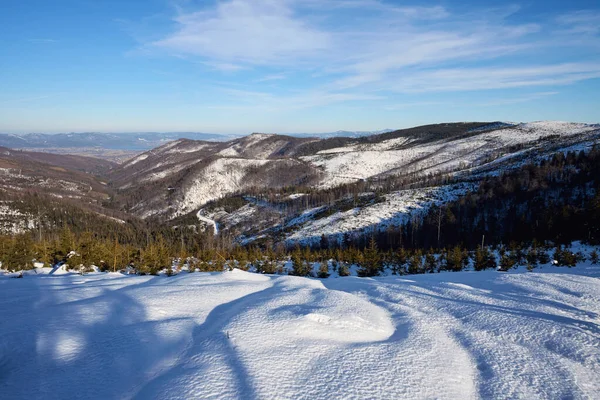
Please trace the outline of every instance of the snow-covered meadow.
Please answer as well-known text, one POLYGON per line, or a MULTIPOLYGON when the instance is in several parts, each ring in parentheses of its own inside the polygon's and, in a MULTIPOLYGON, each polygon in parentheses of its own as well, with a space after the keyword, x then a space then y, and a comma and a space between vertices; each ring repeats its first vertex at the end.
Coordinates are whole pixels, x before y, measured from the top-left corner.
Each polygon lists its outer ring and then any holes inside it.
POLYGON ((572 269, 548 267, 532 272, 470 272, 366 278, 349 277, 320 280, 287 276, 268 276, 234 270, 222 273, 182 273, 173 277, 92 273, 87 275, 28 275, 21 279, 0 278, 0 392, 2 399, 128 398, 151 399, 229 398, 258 399, 354 399, 442 398, 447 399, 499 398, 516 399, 600 398, 600 267, 583 263, 572 269))

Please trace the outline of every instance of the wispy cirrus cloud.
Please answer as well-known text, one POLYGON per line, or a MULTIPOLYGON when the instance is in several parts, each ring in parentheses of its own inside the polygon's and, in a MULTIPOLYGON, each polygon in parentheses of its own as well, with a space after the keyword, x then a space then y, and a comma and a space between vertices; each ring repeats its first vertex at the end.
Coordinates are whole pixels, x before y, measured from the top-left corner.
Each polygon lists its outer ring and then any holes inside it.
POLYGON ((26 40, 29 41, 27 42, 38 44, 51 44, 56 43, 59 41, 54 39, 48 38, 30 38, 26 40))
POLYGON ((277 73, 279 74, 269 74, 255 80, 255 82, 266 82, 283 80, 287 79, 287 75, 282 73, 277 73))
MULTIPOLYGON (((174 30, 161 39, 150 43, 150 47, 173 54, 200 59, 207 66, 229 72, 245 69, 259 71, 266 66, 275 71, 248 82, 257 84, 304 72, 315 79, 303 82, 304 98, 316 106, 322 104, 312 94, 317 93, 332 102, 350 101, 362 96, 363 100, 378 100, 398 93, 470 91, 565 85, 600 77, 600 56, 558 61, 555 53, 562 47, 590 47, 599 45, 595 38, 600 20, 598 11, 579 11, 552 18, 520 21, 511 17, 520 11, 519 6, 458 12, 440 5, 426 6, 398 6, 395 2, 375 0, 230 0, 216 2, 211 6, 191 11, 180 11, 174 19, 174 30), (573 41, 576 33, 588 35, 588 40, 573 41)), ((292 92, 283 98, 279 92, 277 99, 298 103, 298 95, 292 92)))
POLYGON ((313 54, 330 46, 330 35, 305 23, 302 19, 296 18, 293 11, 285 1, 249 1, 236 0, 225 2, 218 2, 215 8, 179 15, 175 19, 178 27, 176 32, 161 40, 153 42, 153 46, 169 50, 173 52, 199 56, 210 59, 258 64, 286 63, 287 60, 313 54))
POLYGON ((580 10, 561 15, 556 19, 557 23, 569 33, 577 34, 596 35, 600 34, 600 11, 594 10, 580 10))
POLYGON ((486 89, 501 89, 540 86, 546 86, 565 85, 589 79, 600 78, 600 63, 564 63, 562 64, 529 66, 508 68, 496 67, 435 69, 416 72, 407 77, 395 76, 388 89, 393 91, 406 93, 425 92, 470 91, 486 89))

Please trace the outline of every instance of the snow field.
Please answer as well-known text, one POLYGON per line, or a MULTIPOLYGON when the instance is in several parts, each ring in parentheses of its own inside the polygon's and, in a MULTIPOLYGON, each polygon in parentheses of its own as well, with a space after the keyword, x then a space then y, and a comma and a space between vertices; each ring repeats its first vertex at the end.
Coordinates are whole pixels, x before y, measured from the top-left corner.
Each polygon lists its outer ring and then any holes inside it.
POLYGON ((270 276, 241 272, 179 274, 172 278, 110 274, 27 276, 22 279, 0 279, 0 391, 3 399, 32 398, 140 398, 174 398, 347 399, 435 398, 456 399, 486 398, 513 399, 599 398, 600 394, 600 269, 587 265, 573 269, 551 268, 532 273, 465 272, 367 279, 352 277, 320 280, 286 276, 270 276))

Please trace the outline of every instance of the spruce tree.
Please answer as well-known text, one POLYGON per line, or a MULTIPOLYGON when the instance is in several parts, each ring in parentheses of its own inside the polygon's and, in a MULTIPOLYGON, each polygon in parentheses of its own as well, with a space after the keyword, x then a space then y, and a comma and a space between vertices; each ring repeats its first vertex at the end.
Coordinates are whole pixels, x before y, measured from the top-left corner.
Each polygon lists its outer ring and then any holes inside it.
POLYGON ((409 259, 408 268, 408 273, 411 274, 418 274, 422 272, 423 268, 423 259, 421 250, 418 249, 414 251, 414 252, 409 259))
POLYGON ((374 276, 378 275, 381 268, 381 259, 374 237, 371 238, 369 245, 364 251, 364 260, 358 271, 359 276, 374 276))

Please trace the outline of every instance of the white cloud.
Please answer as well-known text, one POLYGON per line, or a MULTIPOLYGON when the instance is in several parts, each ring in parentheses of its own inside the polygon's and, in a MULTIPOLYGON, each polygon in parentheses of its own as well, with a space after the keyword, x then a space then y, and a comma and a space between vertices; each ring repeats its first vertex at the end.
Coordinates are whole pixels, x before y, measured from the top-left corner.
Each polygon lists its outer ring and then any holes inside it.
POLYGON ((256 80, 256 82, 265 82, 282 80, 287 79, 287 75, 283 74, 284 73, 281 73, 277 74, 273 74, 267 75, 263 77, 256 80))
POLYGON ((293 15, 294 11, 285 1, 271 0, 234 0, 226 2, 219 2, 216 9, 179 15, 176 19, 178 27, 176 32, 161 40, 154 42, 155 46, 164 48, 179 53, 194 55, 221 61, 243 62, 257 64, 288 63, 306 56, 312 56, 329 47, 330 38, 329 34, 313 27, 293 15))
POLYGON ((550 86, 570 84, 584 80, 600 77, 600 63, 565 63, 553 65, 520 67, 514 68, 492 67, 470 68, 438 69, 418 72, 406 77, 397 77, 390 86, 390 90, 400 92, 428 92, 451 91, 468 91, 486 89, 499 89, 538 86, 550 86))
POLYGON ((392 1, 368 0, 225 0, 198 11, 178 13, 174 31, 151 45, 176 55, 195 58, 214 69, 231 72, 247 69, 259 72, 262 66, 269 66, 269 72, 261 77, 251 77, 247 83, 258 84, 304 74, 310 77, 297 92, 290 95, 237 93, 236 99, 251 99, 269 108, 283 106, 277 102, 288 101, 291 107, 305 107, 356 100, 379 100, 388 93, 467 91, 564 85, 600 77, 600 57, 591 55, 581 59, 571 57, 568 62, 559 62, 561 48, 571 48, 577 33, 585 33, 588 39, 577 44, 581 48, 598 48, 598 41, 593 37, 598 31, 600 13, 588 11, 576 12, 533 23, 514 22, 509 17, 520 11, 518 5, 492 9, 474 9, 460 14, 441 6, 398 6, 392 1))
POLYGON ((209 67, 216 70, 227 72, 233 72, 242 70, 246 68, 244 66, 237 64, 225 62, 202 61, 200 63, 209 67))
POLYGON ((567 33, 597 35, 600 33, 600 12, 592 10, 581 10, 562 15, 557 18, 557 22, 566 29, 567 33))

